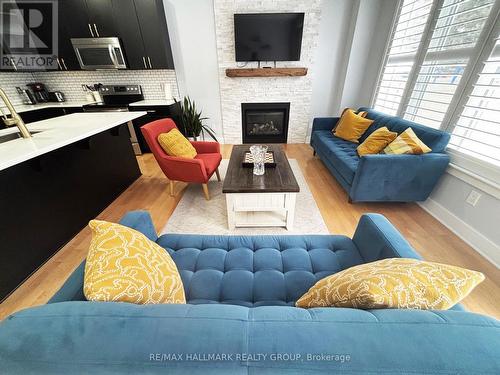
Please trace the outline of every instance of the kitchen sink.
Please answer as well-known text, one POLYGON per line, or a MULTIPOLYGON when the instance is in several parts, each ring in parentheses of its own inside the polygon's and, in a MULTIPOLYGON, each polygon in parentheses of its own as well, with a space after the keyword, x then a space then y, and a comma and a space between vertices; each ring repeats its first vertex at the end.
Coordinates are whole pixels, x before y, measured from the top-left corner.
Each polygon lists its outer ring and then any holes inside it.
MULTIPOLYGON (((2 143, 9 142, 9 141, 17 139, 22 138, 21 133, 17 132, 13 132, 15 133, 4 134, 6 135, 0 135, 0 144, 2 143)), ((39 131, 32 131, 31 134, 33 135, 41 132, 39 131)))

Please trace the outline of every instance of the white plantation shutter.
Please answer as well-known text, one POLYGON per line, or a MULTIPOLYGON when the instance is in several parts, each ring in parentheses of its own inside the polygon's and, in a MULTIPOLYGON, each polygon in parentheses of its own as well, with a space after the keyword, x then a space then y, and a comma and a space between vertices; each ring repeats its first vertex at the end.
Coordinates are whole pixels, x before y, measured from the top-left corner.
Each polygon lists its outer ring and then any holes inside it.
POLYGON ((426 53, 404 112, 404 118, 435 128, 440 128, 473 51, 486 20, 491 10, 494 0, 444 0, 439 12, 426 53))
POLYGON ((376 100, 373 108, 389 114, 395 115, 398 109, 410 72, 412 68, 422 35, 428 20, 432 3, 432 0, 405 0, 402 3, 397 24, 394 30, 391 43, 383 72, 377 88, 376 100))
POLYGON ((449 131, 452 135, 448 149, 454 164, 492 181, 499 180, 500 173, 500 0, 444 0, 414 1, 408 0, 401 3, 377 87, 373 96, 372 105, 375 109, 432 127, 449 131))
POLYGON ((482 68, 473 86, 472 91, 468 97, 467 101, 453 129, 450 145, 451 148, 498 166, 500 166, 500 40, 497 38, 492 52, 488 59, 482 62, 482 68))

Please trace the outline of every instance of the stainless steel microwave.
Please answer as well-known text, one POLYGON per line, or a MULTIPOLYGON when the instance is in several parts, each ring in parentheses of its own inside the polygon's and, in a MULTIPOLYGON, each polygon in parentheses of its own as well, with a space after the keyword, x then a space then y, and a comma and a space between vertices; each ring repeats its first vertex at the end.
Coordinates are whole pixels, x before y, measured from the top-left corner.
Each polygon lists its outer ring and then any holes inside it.
POLYGON ((81 68, 87 70, 110 69, 125 69, 127 68, 122 48, 121 47, 119 39, 116 37, 107 37, 103 38, 71 38, 72 44, 81 68))

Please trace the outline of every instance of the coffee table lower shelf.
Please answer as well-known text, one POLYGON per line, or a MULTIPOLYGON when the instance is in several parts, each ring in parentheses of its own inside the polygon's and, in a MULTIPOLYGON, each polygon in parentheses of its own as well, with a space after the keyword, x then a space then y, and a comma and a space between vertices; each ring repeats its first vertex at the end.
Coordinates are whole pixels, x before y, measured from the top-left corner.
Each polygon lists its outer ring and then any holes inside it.
POLYGON ((233 229, 236 227, 284 227, 288 230, 292 230, 294 218, 296 197, 297 193, 285 192, 283 193, 226 193, 226 198, 228 222, 229 229, 233 229))

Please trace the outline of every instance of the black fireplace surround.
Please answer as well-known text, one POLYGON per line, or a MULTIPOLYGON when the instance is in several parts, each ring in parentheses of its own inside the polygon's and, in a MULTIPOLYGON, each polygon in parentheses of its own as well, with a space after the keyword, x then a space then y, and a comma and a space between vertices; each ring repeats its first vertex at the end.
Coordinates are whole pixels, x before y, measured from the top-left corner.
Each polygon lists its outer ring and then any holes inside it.
POLYGON ((242 117, 242 125, 243 143, 286 143, 287 141, 290 103, 241 103, 242 117))

